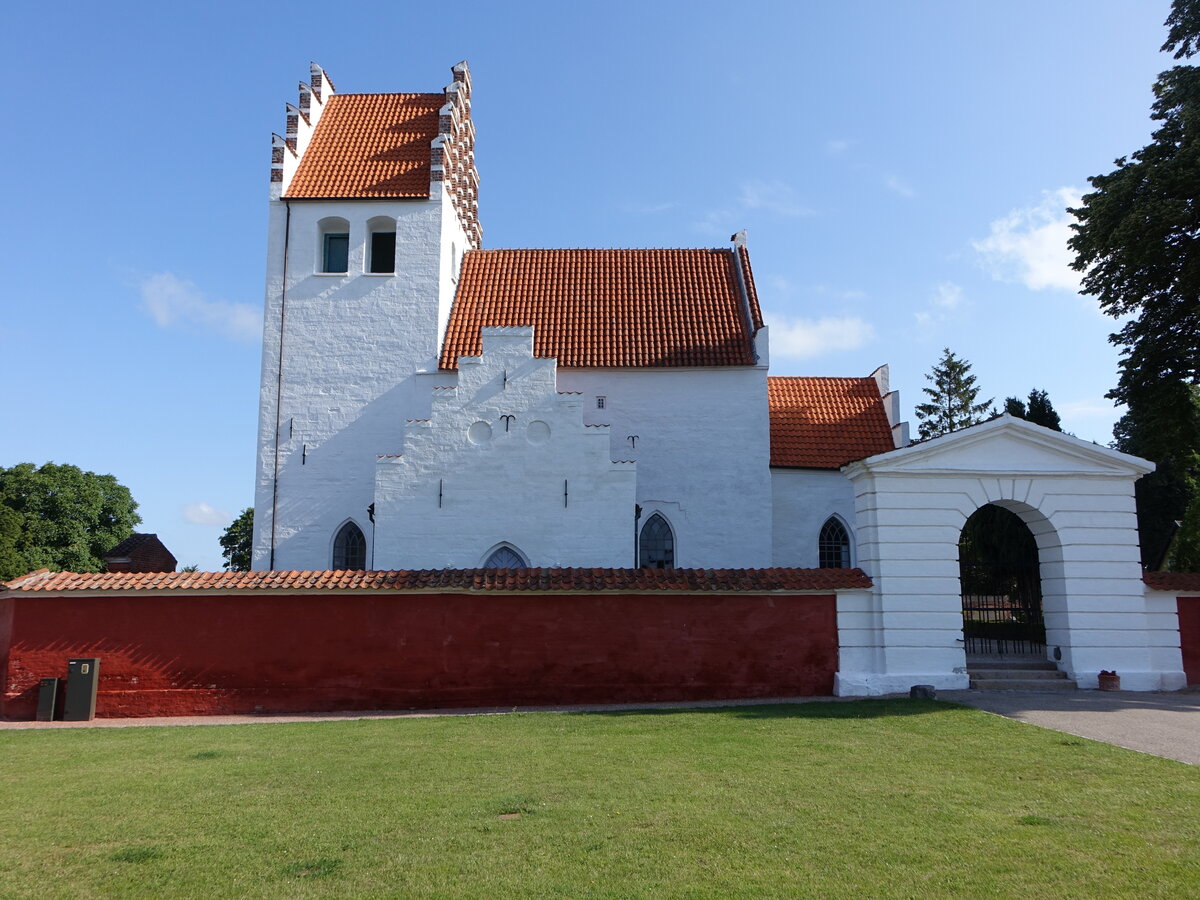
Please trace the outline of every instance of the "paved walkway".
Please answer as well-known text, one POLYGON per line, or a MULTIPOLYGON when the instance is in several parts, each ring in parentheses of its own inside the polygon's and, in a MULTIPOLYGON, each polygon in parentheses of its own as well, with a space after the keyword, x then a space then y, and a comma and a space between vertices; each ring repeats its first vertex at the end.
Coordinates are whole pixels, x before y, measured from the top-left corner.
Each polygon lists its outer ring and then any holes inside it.
MULTIPOLYGON (((1166 693, 1075 691, 1065 692, 984 691, 939 691, 937 699, 966 705, 1028 723, 1200 766, 1200 691, 1166 693)), ((464 715, 499 714, 511 712, 559 712, 705 708, 803 702, 849 702, 858 698, 806 697, 763 700, 725 700, 708 702, 430 710, 409 712, 373 711, 294 715, 246 715, 107 719, 79 722, 0 721, 0 730, 158 726, 253 724, 464 715)))
POLYGON ((1165 693, 1078 691, 1047 692, 975 691, 938 691, 938 699, 963 704, 1025 722, 1155 755, 1200 766, 1200 691, 1165 693))

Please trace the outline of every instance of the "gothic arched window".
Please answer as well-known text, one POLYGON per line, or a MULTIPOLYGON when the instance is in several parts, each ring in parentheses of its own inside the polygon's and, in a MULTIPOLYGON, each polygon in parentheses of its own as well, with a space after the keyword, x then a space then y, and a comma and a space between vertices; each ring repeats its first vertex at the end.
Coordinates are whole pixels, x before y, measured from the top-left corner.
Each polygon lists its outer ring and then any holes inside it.
POLYGON ((518 552, 506 545, 502 545, 494 550, 482 565, 484 569, 523 569, 528 567, 525 561, 518 552))
POLYGON ((670 525, 662 515, 654 513, 641 529, 639 543, 639 567, 644 568, 673 568, 675 560, 674 537, 670 525))
POLYGON ((846 528, 838 518, 830 517, 823 526, 820 532, 818 541, 819 559, 819 567, 824 568, 851 568, 850 540, 846 528))
POLYGON ((363 570, 366 566, 366 542, 362 530, 353 522, 346 522, 339 530, 334 541, 332 561, 332 570, 363 570))

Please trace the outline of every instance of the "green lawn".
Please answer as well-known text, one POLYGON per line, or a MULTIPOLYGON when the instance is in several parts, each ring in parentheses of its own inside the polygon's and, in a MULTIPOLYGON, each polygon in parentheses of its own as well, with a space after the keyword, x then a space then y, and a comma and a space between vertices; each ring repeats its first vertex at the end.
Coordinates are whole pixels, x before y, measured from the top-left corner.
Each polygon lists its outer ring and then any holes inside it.
POLYGON ((634 897, 707 896, 1137 898, 1200 896, 1200 769, 938 703, 891 700, 612 714, 541 714, 259 725, 0 732, 0 897, 305 897, 309 896, 634 897))

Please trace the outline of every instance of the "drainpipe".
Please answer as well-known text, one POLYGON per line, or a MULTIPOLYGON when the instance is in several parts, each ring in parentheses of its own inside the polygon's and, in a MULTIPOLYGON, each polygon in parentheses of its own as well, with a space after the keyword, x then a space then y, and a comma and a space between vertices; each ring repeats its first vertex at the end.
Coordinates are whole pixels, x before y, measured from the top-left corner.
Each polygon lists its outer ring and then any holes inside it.
POLYGON ((281 421, 281 399, 283 375, 284 331, 285 322, 290 232, 290 202, 285 200, 285 233, 283 249, 283 264, 280 313, 276 399, 275 433, 274 438, 272 503, 271 515, 269 570, 275 570, 275 564, 277 525, 278 485, 280 466, 279 460, 281 421))
POLYGON ((759 356, 754 339, 756 331, 749 300, 749 295, 744 268, 742 262, 740 250, 746 246, 746 231, 742 230, 731 236, 731 240, 733 244, 732 254, 735 273, 735 279, 741 305, 741 309, 750 341, 751 350, 755 363, 759 363, 759 356))
POLYGON ((638 524, 642 511, 640 504, 635 504, 634 516, 633 539, 633 568, 636 569, 639 567, 638 542, 638 524))

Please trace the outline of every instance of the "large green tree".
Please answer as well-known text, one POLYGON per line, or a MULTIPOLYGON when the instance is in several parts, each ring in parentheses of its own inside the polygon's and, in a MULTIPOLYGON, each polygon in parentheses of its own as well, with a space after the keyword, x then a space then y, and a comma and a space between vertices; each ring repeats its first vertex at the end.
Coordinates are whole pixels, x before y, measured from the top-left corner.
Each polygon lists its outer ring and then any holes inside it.
MULTIPOLYGON (((1107 395, 1129 409, 1114 431, 1117 448, 1152 459, 1160 469, 1138 482, 1137 498, 1144 564, 1156 567, 1165 557, 1178 523, 1200 522, 1200 509, 1192 509, 1198 495, 1200 432, 1196 387, 1200 380, 1200 68, 1178 64, 1157 76, 1150 119, 1158 123, 1150 143, 1130 156, 1117 159, 1113 172, 1089 178, 1093 190, 1082 198, 1070 245, 1075 254, 1074 267, 1083 273, 1082 291, 1097 298, 1103 311, 1125 322, 1110 339, 1121 351, 1117 386, 1107 395)), ((1162 49, 1181 61, 1200 52, 1200 0, 1175 0, 1167 22, 1168 38, 1162 49)), ((1200 568, 1200 559, 1184 552, 1169 563, 1175 567, 1200 568)), ((1175 547, 1200 546, 1199 532, 1174 539, 1175 547)))
POLYGON ((31 463, 22 463, 8 468, 0 467, 0 504, 5 510, 0 516, 0 578, 11 578, 39 568, 85 572, 102 571, 103 554, 130 535, 141 519, 129 490, 113 476, 86 472, 73 465, 49 463, 37 466, 31 463))
POLYGON ((980 388, 976 387, 976 377, 970 372, 971 364, 946 348, 942 357, 925 379, 933 383, 933 387, 923 387, 922 391, 929 397, 928 401, 916 406, 916 416, 920 420, 919 437, 924 440, 977 424, 983 421, 992 403, 992 399, 976 403, 980 388))
POLYGON ((219 540, 225 562, 223 567, 229 571, 249 571, 251 567, 254 509, 250 507, 245 509, 226 529, 219 540))
POLYGON ((1056 431, 1062 431, 1060 418, 1053 406, 1046 391, 1035 389, 1031 389, 1027 401, 1023 401, 1015 397, 1008 397, 1005 401, 1005 412, 1015 417, 1023 419, 1056 431))

